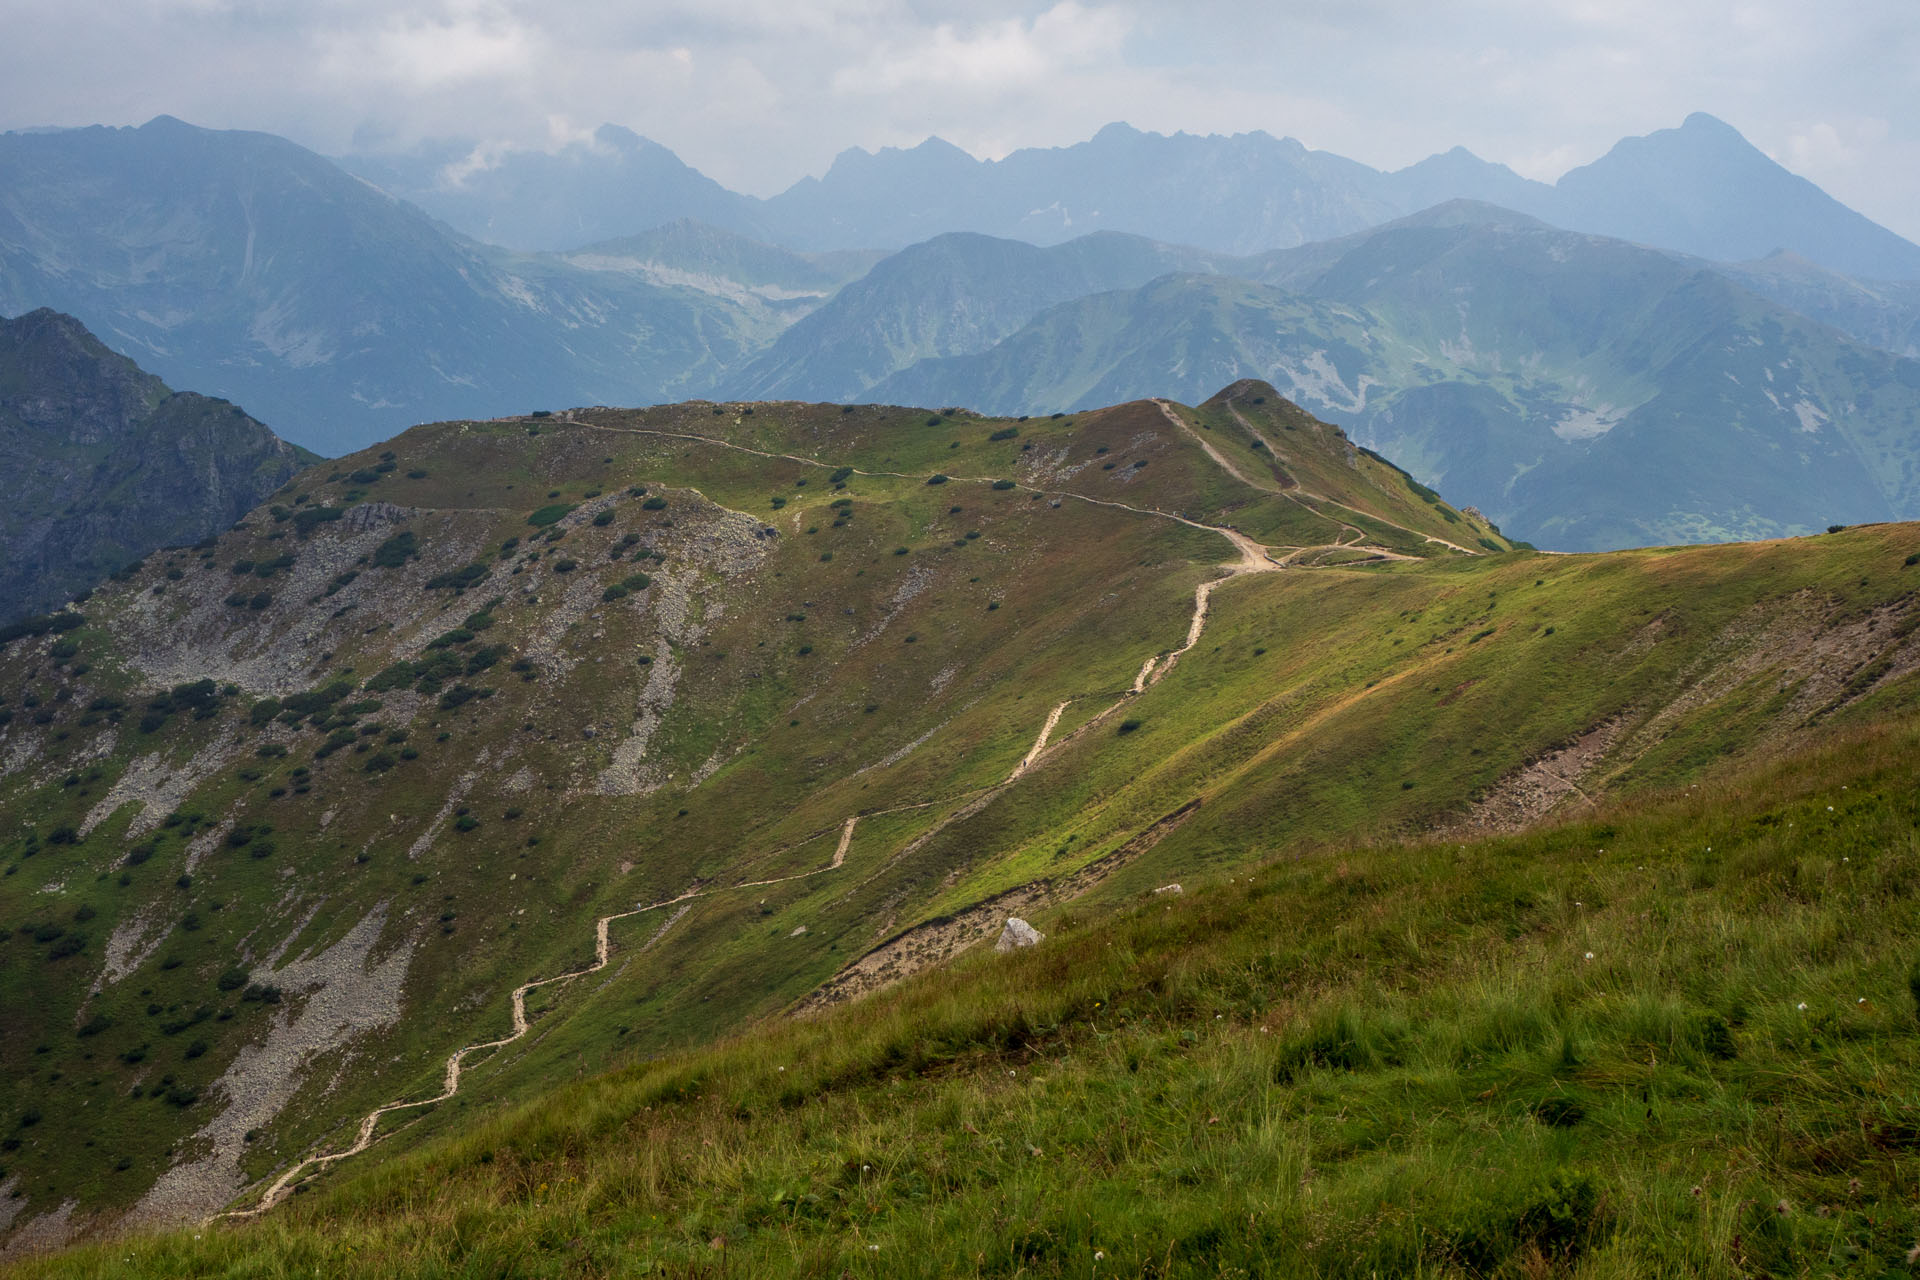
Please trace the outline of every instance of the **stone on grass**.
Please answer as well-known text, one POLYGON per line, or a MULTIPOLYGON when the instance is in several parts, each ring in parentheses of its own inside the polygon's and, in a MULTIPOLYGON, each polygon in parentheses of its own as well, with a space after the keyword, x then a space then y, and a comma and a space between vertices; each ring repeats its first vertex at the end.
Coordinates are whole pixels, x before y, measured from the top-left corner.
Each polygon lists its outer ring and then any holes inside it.
POLYGON ((1008 952, 1036 945, 1045 937, 1024 920, 1016 917, 1009 917, 995 947, 996 952, 1008 952))

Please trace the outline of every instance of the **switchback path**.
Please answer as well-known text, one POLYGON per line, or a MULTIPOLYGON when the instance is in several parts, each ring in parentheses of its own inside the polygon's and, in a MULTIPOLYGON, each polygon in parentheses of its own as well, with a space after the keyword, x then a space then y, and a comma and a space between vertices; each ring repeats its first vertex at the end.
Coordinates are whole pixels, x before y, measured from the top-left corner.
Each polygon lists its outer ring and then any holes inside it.
MULTIPOLYGON (((508 1035, 460 1047, 447 1058, 440 1092, 427 1098, 390 1102, 364 1115, 352 1143, 337 1151, 305 1157, 276 1176, 253 1206, 219 1213, 209 1220, 255 1218, 284 1202, 305 1174, 361 1153, 378 1140, 377 1131, 383 1117, 444 1102, 457 1095, 469 1057, 511 1045, 532 1029, 525 1007, 529 992, 598 972, 610 964, 612 923, 718 894, 803 880, 842 869, 860 819, 963 803, 884 862, 875 875, 958 820, 973 814, 1054 750, 1079 737, 1162 678, 1203 635, 1213 589, 1238 576, 1279 570, 1287 566, 1264 546, 1236 530, 1210 525, 1173 513, 1069 493, 1058 494, 1085 502, 1171 520, 1227 538, 1239 557, 1220 566, 1225 576, 1202 581, 1195 589, 1195 605, 1184 644, 1167 654, 1149 656, 1132 685, 1114 702, 1060 741, 1049 741, 1071 700, 1053 706, 1033 745, 1003 781, 972 792, 849 816, 840 826, 836 849, 827 865, 789 875, 688 890, 675 897, 604 915, 595 922, 595 960, 587 966, 523 983, 510 993, 511 1026, 508 1035)), ((697 434, 638 428, 617 428, 588 423, 583 425, 606 431, 679 438, 823 468, 832 465, 793 455, 772 453, 697 434)), ((763 856, 776 856, 833 832, 829 828, 763 856)), ((859 474, 919 478, 902 473, 855 471, 859 474)), ((953 477, 991 483, 991 477, 953 477)))

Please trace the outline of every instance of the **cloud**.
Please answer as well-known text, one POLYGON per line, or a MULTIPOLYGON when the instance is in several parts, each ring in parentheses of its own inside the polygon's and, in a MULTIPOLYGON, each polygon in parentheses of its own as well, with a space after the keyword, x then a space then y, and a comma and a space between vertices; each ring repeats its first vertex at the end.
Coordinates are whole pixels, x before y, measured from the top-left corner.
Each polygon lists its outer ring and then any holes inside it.
POLYGON ((909 31, 903 39, 876 46, 861 64, 840 68, 831 79, 835 92, 856 95, 890 95, 901 91, 955 89, 980 94, 1045 83, 1063 72, 1100 65, 1117 57, 1133 24, 1117 11, 1091 9, 1069 0, 1028 19, 1012 17, 965 27, 947 21, 926 30, 909 31))
POLYGON ((1397 167, 1457 144, 1543 179, 1600 154, 1621 136, 1675 125, 1691 110, 1707 110, 1867 214, 1920 238, 1920 23, 1912 0, 1859 0, 1818 11, 1795 0, 1741 0, 1713 7, 1654 0, 1236 0, 1189 0, 1178 7, 1132 0, 388 0, 0 0, 0 126, 138 122, 164 111, 207 125, 266 129, 334 154, 369 138, 396 148, 424 138, 461 139, 480 162, 509 148, 553 148, 605 121, 632 127, 728 185, 765 195, 825 166, 846 146, 910 145, 934 133, 982 155, 1080 140, 1114 119, 1146 129, 1287 134, 1379 167, 1397 167))

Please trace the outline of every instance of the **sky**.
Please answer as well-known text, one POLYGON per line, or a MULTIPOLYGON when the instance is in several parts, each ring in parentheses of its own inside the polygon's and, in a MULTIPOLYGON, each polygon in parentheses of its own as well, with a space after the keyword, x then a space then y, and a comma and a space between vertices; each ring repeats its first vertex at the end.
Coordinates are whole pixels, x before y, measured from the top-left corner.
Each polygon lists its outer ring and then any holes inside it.
POLYGON ((502 150, 566 146, 608 121, 654 139, 726 186, 764 197, 824 168, 845 147, 911 146, 935 134, 985 159, 1025 146, 1070 145, 1116 119, 1157 132, 1269 132, 1388 169, 1458 145, 1544 181, 1597 157, 1621 137, 1674 126, 1695 109, 1721 117, 1775 159, 1901 235, 1920 242, 1920 4, 1913 0, 1720 0, 1269 0, 1189 0, 1177 6, 1113 0, 353 0, 0 0, 0 128, 139 123, 164 112, 206 127, 264 129, 328 154, 402 148, 427 139, 460 139, 502 150))

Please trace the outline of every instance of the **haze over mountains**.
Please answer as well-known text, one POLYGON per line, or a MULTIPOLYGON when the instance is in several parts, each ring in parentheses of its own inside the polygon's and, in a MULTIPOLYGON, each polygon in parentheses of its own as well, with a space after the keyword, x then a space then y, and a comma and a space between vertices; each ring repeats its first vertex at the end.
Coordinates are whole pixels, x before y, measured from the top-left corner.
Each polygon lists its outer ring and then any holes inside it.
POLYGON ((0 456, 8 464, 0 469, 0 626, 58 605, 162 545, 185 545, 217 532, 244 514, 313 458, 226 401, 174 390, 104 346, 73 318, 42 309, 0 324, 0 456))
POLYGON ((142 127, 0 136, 0 310, 63 309, 170 382, 238 400, 291 438, 329 453, 363 445, 418 420, 584 404, 646 404, 700 396, 958 403, 1005 413, 1060 411, 1148 393, 1192 395, 1241 377, 1263 377, 1516 533, 1561 549, 1778 534, 1920 513, 1909 467, 1920 298, 1920 249, 1861 218, 1769 160, 1722 122, 1698 114, 1543 186, 1457 150, 1391 174, 1262 134, 1163 137, 1113 125, 1085 143, 980 162, 936 140, 907 151, 847 152, 827 173, 762 202, 724 190, 645 139, 613 127, 558 155, 478 156, 454 147, 336 164, 270 135, 203 131, 164 117, 142 127), (535 254, 485 244, 473 234, 557 250, 535 254))
POLYGON ((861 154, 767 201, 728 191, 623 129, 545 157, 442 148, 339 165, 272 135, 150 125, 0 135, 0 315, 0 447, 0 1269, 38 1276, 589 1274, 1188 1276, 1907 1274, 1920 1226, 1911 1173, 1920 1060, 1920 790, 1920 255, 1697 115, 1544 187, 1457 150, 1391 174, 1262 134, 1171 139, 1112 125, 1084 144, 980 163, 944 144, 861 154), (248 413, 342 456, 320 460, 248 413))
POLYGON ((1884 279, 1920 279, 1920 249, 1787 171, 1713 116, 1697 112, 1678 127, 1624 140, 1601 158, 1544 185, 1459 148, 1390 173, 1259 131, 1229 136, 1159 135, 1116 123, 1072 147, 1020 149, 997 161, 982 161, 935 137, 911 149, 847 150, 825 172, 764 201, 726 191, 657 145, 613 125, 557 153, 515 151, 495 156, 449 143, 401 155, 349 155, 340 163, 471 235, 522 249, 560 249, 628 233, 641 221, 690 217, 800 249, 897 248, 949 231, 970 231, 1048 245, 1106 228, 1222 252, 1249 254, 1339 236, 1458 198, 1482 200, 1558 225, 1722 260, 1758 258, 1785 247, 1834 270, 1884 279))

